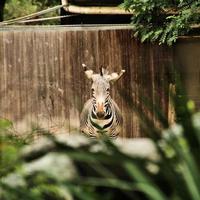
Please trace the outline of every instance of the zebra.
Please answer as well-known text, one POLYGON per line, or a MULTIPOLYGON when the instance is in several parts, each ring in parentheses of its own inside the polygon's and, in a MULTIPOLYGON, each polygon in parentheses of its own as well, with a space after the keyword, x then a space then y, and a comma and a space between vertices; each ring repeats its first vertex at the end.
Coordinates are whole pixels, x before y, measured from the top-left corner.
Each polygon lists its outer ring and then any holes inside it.
POLYGON ((111 98, 110 93, 110 83, 116 81, 124 74, 125 70, 123 70, 119 73, 113 73, 109 74, 105 68, 100 68, 100 74, 96 74, 91 70, 87 69, 86 65, 83 64, 84 71, 87 78, 92 80, 92 85, 91 89, 92 97, 85 103, 82 111, 80 115, 80 131, 87 136, 96 138, 100 137, 102 131, 110 137, 114 138, 118 136, 121 131, 123 121, 121 112, 115 101, 111 98))

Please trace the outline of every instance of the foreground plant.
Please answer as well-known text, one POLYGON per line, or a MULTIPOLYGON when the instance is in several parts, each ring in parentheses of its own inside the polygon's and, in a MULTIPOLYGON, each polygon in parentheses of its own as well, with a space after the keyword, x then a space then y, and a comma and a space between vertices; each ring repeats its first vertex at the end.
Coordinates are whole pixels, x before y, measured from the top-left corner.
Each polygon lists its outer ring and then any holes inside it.
MULTIPOLYGON (((11 200, 26 199, 36 200, 40 199, 67 200, 75 199, 88 200, 96 200, 100 199, 109 200, 125 199, 142 200, 148 199, 155 200, 200 200, 200 160, 199 156, 200 148, 200 113, 195 113, 193 103, 184 98, 180 97, 180 92, 177 88, 177 96, 174 101, 177 115, 177 122, 172 126, 161 131, 155 127, 149 127, 148 118, 145 122, 150 136, 157 136, 150 139, 140 139, 138 144, 138 140, 128 141, 123 145, 119 145, 119 141, 112 141, 103 134, 101 140, 91 140, 82 136, 55 136, 50 135, 44 138, 41 138, 39 143, 34 143, 30 145, 16 145, 16 139, 4 134, 4 139, 1 148, 2 157, 8 158, 7 165, 2 165, 5 169, 1 171, 0 191, 2 200, 11 200), (15 150, 10 152, 7 151, 7 144, 15 150), (143 154, 146 149, 147 154, 143 154)), ((6 132, 5 127, 1 131, 6 132)))

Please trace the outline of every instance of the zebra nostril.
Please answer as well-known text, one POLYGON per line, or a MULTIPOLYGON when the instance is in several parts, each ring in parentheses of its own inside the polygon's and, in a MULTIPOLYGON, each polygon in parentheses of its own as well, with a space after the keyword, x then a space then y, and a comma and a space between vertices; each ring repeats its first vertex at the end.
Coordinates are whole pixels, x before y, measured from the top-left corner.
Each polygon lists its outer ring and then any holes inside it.
POLYGON ((97 112, 96 114, 99 119, 100 117, 100 119, 104 117, 105 113, 103 112, 97 112))

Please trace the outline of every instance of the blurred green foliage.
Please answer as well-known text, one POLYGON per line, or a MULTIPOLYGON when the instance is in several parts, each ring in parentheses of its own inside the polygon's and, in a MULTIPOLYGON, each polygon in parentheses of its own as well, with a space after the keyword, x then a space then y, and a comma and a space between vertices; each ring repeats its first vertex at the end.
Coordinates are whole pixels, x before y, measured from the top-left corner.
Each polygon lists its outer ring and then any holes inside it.
MULTIPOLYGON (((1 200, 60 200, 119 200, 123 199, 142 200, 200 200, 200 159, 199 155, 200 149, 200 113, 196 113, 193 102, 186 99, 181 90, 177 86, 176 95, 174 101, 177 118, 177 122, 173 126, 166 127, 162 130, 152 126, 151 122, 142 114, 141 119, 145 125, 151 141, 156 151, 154 158, 133 155, 124 152, 111 140, 102 133, 102 138, 98 140, 91 139, 81 136, 65 139, 49 134, 44 130, 46 137, 42 137, 38 142, 27 144, 22 140, 12 135, 10 131, 12 124, 4 120, 0 121, 1 129, 1 147, 1 165, 0 174, 1 178, 0 187, 1 200)), ((130 109, 134 109, 131 102, 130 103, 130 109)), ((142 148, 149 148, 145 146, 142 148)))
MULTIPOLYGON (((20 17, 33 13, 58 5, 60 5, 60 0, 7 0, 5 5, 4 12, 4 20, 7 20, 16 18, 20 17)), ((43 15, 43 17, 49 17, 58 16, 59 14, 59 10, 43 15)), ((53 21, 40 22, 40 24, 58 24, 59 22, 59 20, 51 20, 53 21)))

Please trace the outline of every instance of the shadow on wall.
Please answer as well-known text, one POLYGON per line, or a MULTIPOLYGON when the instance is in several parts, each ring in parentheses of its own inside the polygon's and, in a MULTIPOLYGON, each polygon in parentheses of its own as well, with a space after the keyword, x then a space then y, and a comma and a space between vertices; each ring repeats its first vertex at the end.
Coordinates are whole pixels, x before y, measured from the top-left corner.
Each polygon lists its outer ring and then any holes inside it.
POLYGON ((187 96, 191 99, 196 103, 197 109, 200 109, 200 58, 199 54, 200 50, 200 37, 195 37, 197 38, 190 38, 183 40, 179 40, 174 50, 174 55, 177 66, 179 66, 179 70, 181 73, 182 79, 183 84, 184 82, 184 87, 186 88, 187 96))

